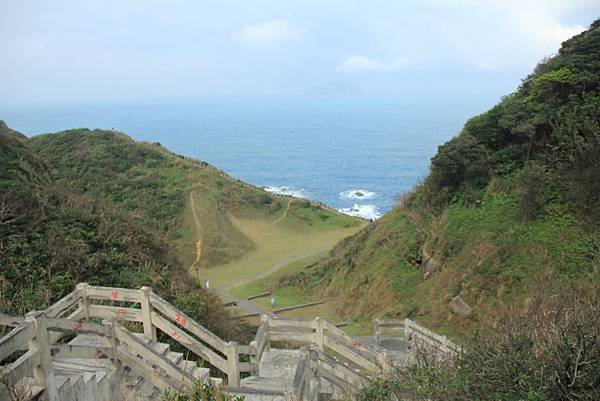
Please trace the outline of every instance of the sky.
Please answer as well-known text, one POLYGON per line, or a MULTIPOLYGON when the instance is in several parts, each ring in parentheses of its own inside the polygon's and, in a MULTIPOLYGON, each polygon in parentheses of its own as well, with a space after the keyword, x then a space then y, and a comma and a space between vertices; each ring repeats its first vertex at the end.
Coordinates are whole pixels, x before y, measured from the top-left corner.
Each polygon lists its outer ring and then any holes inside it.
POLYGON ((292 0, 52 0, 0 0, 0 102, 5 104, 39 102, 71 102, 101 100, 211 96, 445 96, 500 94, 512 91, 540 60, 555 53, 564 40, 582 31, 600 16, 600 0, 292 0))

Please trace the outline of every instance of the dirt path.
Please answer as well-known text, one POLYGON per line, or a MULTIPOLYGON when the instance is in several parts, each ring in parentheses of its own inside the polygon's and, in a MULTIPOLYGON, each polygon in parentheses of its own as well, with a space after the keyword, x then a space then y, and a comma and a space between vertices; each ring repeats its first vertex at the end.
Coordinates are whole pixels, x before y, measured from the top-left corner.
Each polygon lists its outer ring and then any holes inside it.
POLYGON ((284 219, 287 215, 290 208, 290 207, 292 200, 290 199, 288 199, 288 201, 286 209, 281 217, 280 217, 276 220, 275 220, 273 224, 275 225, 277 224, 284 219))
POLYGON ((196 258, 195 260, 189 268, 188 271, 193 271, 196 266, 200 261, 202 256, 202 246, 201 231, 201 227, 200 223, 195 206, 194 197, 194 192, 195 188, 190 189, 190 204, 196 228, 197 239, 194 244, 195 248, 195 252, 196 258))

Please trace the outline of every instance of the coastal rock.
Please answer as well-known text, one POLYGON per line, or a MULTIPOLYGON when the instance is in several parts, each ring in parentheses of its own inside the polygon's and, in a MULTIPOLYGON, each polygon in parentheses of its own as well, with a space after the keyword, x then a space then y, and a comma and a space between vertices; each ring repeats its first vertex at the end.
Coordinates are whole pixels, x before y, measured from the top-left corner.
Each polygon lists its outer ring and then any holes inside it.
POLYGON ((421 266, 423 279, 426 279, 432 273, 440 268, 441 264, 424 246, 422 250, 421 266))
POLYGON ((462 317, 467 317, 472 313, 472 309, 461 297, 457 295, 457 296, 453 297, 449 303, 448 307, 452 313, 462 317))

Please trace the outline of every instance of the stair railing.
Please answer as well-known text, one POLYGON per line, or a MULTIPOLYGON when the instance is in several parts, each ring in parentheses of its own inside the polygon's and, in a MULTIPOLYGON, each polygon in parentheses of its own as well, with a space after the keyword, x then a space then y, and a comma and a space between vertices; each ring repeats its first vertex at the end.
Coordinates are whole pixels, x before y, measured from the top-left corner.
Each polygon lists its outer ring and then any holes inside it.
POLYGON ((426 328, 419 325, 415 322, 407 318, 404 321, 405 338, 409 345, 409 350, 412 355, 423 349, 432 350, 439 353, 443 356, 451 356, 461 351, 461 347, 451 341, 444 335, 440 335, 426 328))
POLYGON ((261 318, 261 324, 254 341, 250 344, 255 347, 258 358, 271 341, 290 341, 302 344, 314 344, 322 351, 329 349, 354 363, 373 377, 381 374, 390 370, 391 366, 387 353, 374 351, 367 346, 353 339, 340 329, 322 319, 307 320, 276 318, 266 315, 261 318))
POLYGON ((4 386, 16 386, 23 380, 28 377, 32 377, 35 384, 41 387, 46 387, 46 375, 40 374, 42 361, 42 354, 45 350, 40 344, 37 336, 36 327, 24 319, 20 318, 12 318, 3 314, 0 320, 0 325, 5 326, 15 326, 12 330, 0 339, 0 364, 4 365, 0 372, 4 386), (11 362, 7 362, 16 357, 19 353, 23 353, 11 362))
POLYGON ((114 318, 108 318, 103 320, 103 326, 108 327, 110 330, 114 358, 119 364, 123 363, 135 371, 138 371, 155 385, 162 390, 173 388, 184 388, 191 389, 193 386, 193 377, 182 368, 159 353, 151 346, 149 346, 139 338, 119 324, 114 318), (133 354, 129 352, 129 350, 133 351, 133 354))
POLYGON ((83 315, 88 318, 113 318, 119 321, 125 321, 142 323, 144 337, 151 341, 157 341, 157 330, 159 330, 208 363, 227 375, 229 386, 239 386, 240 372, 255 372, 257 363, 240 361, 240 356, 247 355, 254 359, 256 353, 255 348, 233 342, 227 342, 205 328, 190 317, 153 292, 150 287, 143 287, 139 290, 119 288, 91 286, 85 283, 81 283, 76 287, 80 293, 76 300, 83 315), (93 301, 110 301, 117 305, 99 305, 93 301))

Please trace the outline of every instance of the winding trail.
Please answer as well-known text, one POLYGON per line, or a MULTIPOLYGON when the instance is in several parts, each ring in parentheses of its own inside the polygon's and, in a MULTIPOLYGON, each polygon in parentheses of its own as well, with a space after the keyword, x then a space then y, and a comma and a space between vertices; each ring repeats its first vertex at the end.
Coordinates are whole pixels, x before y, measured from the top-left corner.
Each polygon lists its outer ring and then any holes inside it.
POLYGON ((276 225, 286 217, 290 208, 290 207, 292 200, 290 199, 288 199, 287 207, 286 208, 282 216, 281 216, 276 220, 275 220, 273 224, 276 225))
POLYGON ((196 266, 200 261, 202 256, 202 248, 201 229, 201 225, 197 213, 195 206, 194 197, 194 190, 197 188, 192 188, 190 191, 190 203, 192 212, 194 219, 196 229, 197 239, 194 244, 195 248, 195 252, 196 258, 195 260, 189 268, 188 271, 193 271, 196 266))

